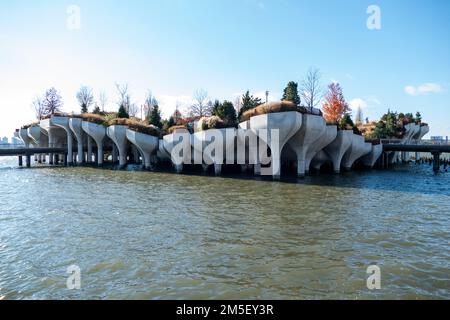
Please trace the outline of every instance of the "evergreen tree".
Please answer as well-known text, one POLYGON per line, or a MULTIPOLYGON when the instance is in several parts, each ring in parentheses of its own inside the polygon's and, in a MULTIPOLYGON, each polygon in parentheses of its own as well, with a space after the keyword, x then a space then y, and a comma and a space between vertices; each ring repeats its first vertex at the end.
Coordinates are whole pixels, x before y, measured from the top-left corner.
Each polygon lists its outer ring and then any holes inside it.
POLYGON ((96 114, 100 114, 101 112, 100 107, 96 104, 93 110, 93 113, 96 114))
POLYGON ((117 117, 120 118, 129 118, 129 115, 127 111, 126 110, 125 106, 122 104, 121 104, 118 111, 117 117))
POLYGON ((171 116, 167 122, 167 126, 168 128, 172 127, 176 125, 176 123, 173 116, 171 116))
POLYGON ((149 115, 149 124, 151 124, 161 129, 163 125, 162 123, 161 114, 160 110, 158 105, 157 104, 152 107, 152 108, 149 115))
POLYGON ((416 115, 416 121, 419 123, 423 122, 422 121, 422 117, 420 112, 417 112, 416 115))
POLYGON ((284 101, 288 101, 292 102, 296 105, 299 106, 301 102, 300 97, 298 93, 298 85, 296 82, 290 81, 287 85, 287 86, 284 90, 284 92, 282 100, 284 101))
POLYGON ((259 98, 257 98, 252 95, 251 96, 248 90, 242 97, 242 105, 239 111, 238 118, 240 119, 243 113, 256 107, 261 104, 261 99, 259 98))

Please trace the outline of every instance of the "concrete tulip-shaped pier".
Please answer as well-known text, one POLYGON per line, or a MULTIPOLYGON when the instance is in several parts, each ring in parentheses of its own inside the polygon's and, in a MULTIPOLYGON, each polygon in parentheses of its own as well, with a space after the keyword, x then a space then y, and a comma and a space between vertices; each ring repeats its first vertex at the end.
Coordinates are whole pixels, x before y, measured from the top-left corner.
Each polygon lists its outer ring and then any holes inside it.
POLYGON ((82 119, 78 118, 70 118, 69 121, 69 125, 72 130, 74 133, 77 140, 77 161, 80 163, 84 162, 83 151, 83 136, 82 123, 82 119))
POLYGON ((164 146, 163 139, 159 139, 157 154, 157 158, 160 159, 164 161, 170 160, 170 156, 164 148, 164 146))
POLYGON ((28 136, 28 130, 26 129, 20 129, 18 134, 20 139, 22 140, 25 145, 26 148, 29 148, 30 144, 32 144, 33 140, 28 136))
POLYGON ((127 139, 138 149, 141 154, 143 158, 144 166, 147 170, 151 168, 151 156, 154 151, 158 149, 159 145, 159 141, 158 137, 153 136, 141 133, 128 129, 127 128, 126 133, 127 139))
POLYGON ((126 134, 128 127, 123 125, 115 125, 107 127, 107 136, 112 140, 116 147, 119 153, 119 167, 124 168, 127 164, 127 159, 128 143, 127 134, 126 134))
POLYGON ((352 140, 353 132, 352 130, 340 130, 337 134, 336 139, 326 147, 324 150, 333 164, 333 169, 334 173, 340 173, 340 170, 342 159, 352 144, 352 140))
MULTIPOLYGON (((177 136, 176 140, 174 134, 182 134, 188 136, 190 132, 186 129, 176 129, 173 134, 166 135, 163 137, 162 142, 163 150, 168 156, 171 160, 174 165, 175 169, 177 173, 181 173, 183 169, 183 163, 176 163, 178 164, 173 163, 172 158, 172 152, 173 150, 178 144, 183 143, 190 144, 190 135, 189 137, 189 141, 182 141, 181 136, 177 136)), ((191 160, 191 155, 188 155, 184 154, 184 163, 192 161, 191 160)))
POLYGON ((63 129, 66 133, 67 137, 67 164, 72 166, 73 162, 73 134, 69 124, 69 118, 67 117, 53 116, 51 119, 51 124, 52 124, 63 129))
POLYGON ((236 128, 222 128, 220 129, 215 129, 196 132, 191 135, 191 143, 197 158, 201 154, 203 157, 203 163, 205 164, 205 168, 210 165, 214 165, 214 170, 216 175, 221 175, 222 165, 225 163, 226 155, 229 154, 233 155, 232 159, 234 163, 234 144, 236 135, 236 128), (223 150, 219 150, 215 147, 220 147, 220 143, 223 150))
POLYGON ((312 159, 316 156, 317 153, 327 146, 336 139, 337 133, 337 126, 335 125, 329 125, 331 126, 326 126, 325 130, 318 140, 316 140, 311 146, 308 151, 306 155, 305 162, 305 170, 307 174, 309 171, 312 159))
POLYGON ((100 167, 101 166, 103 165, 104 153, 104 142, 106 135, 106 128, 102 125, 85 121, 82 121, 82 128, 83 130, 88 136, 94 140, 97 146, 97 163, 100 167))
POLYGON ((254 131, 250 130, 250 121, 245 121, 238 124, 239 129, 236 133, 237 139, 238 144, 236 149, 237 151, 237 156, 238 164, 240 164, 242 172, 246 172, 250 165, 254 165, 254 174, 260 174, 261 170, 261 165, 257 163, 257 147, 258 137, 256 136, 254 131))
MULTIPOLYGON (((264 144, 271 149, 271 174, 275 179, 279 179, 281 175, 281 154, 283 149, 286 144, 299 130, 302 126, 302 114, 296 111, 290 111, 288 112, 272 113, 255 116, 250 119, 250 128, 258 137, 260 142, 258 148, 265 147, 264 144), (278 134, 275 136, 271 136, 274 134, 273 129, 277 130, 278 134), (267 135, 265 133, 260 129, 267 130, 267 135)), ((259 154, 258 156, 258 163, 260 163, 259 154)))
POLYGON ((40 126, 36 125, 34 126, 32 126, 29 128, 27 130, 28 137, 32 140, 34 145, 41 147, 43 147, 43 141, 41 141, 41 136, 43 136, 40 126))
MULTIPOLYGON (((43 137, 40 126, 36 125, 35 125, 33 126, 32 126, 27 129, 28 137, 32 140, 32 144, 36 146, 37 147, 44 147, 44 141, 41 141, 41 134, 43 137)), ((39 163, 42 163, 42 156, 41 154, 37 155, 39 156, 35 155, 35 160, 39 161, 39 163)))
POLYGON ((345 154, 342 160, 342 166, 345 170, 350 171, 355 161, 357 160, 371 151, 371 146, 369 149, 369 146, 365 144, 364 137, 354 134, 351 136, 352 142, 350 147, 345 154))
POLYGON ((329 157, 324 150, 320 150, 311 161, 311 166, 314 170, 319 171, 320 171, 321 168, 326 162, 331 161, 329 157))
MULTIPOLYGON (((288 142, 291 149, 296 153, 297 159, 297 175, 304 178, 306 170, 306 160, 308 152, 312 147, 313 149, 313 144, 321 138, 324 134, 326 130, 326 123, 323 117, 309 114, 303 114, 302 119, 302 123, 301 127, 295 134, 288 142)), ((309 163, 313 156, 312 154, 309 163)))
POLYGON ((362 161, 364 165, 365 166, 369 168, 373 168, 373 167, 378 159, 379 159, 381 155, 383 150, 383 146, 380 144, 376 145, 372 145, 371 147, 371 151, 366 155, 361 158, 362 161))

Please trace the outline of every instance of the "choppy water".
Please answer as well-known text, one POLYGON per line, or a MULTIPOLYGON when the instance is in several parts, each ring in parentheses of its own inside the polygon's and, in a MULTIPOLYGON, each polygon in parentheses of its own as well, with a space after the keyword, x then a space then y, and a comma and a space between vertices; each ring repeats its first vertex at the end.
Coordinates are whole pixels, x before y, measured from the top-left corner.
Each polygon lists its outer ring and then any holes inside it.
POLYGON ((428 298, 450 298, 450 173, 435 176, 429 166, 410 166, 388 171, 355 172, 337 176, 328 175, 312 176, 294 183, 142 172, 124 172, 83 168, 49 168, 15 169, 16 159, 0 159, 0 297, 7 299, 65 299, 69 298, 180 299, 280 299, 342 298, 346 299, 399 298, 405 299, 428 298), (374 263, 381 268, 382 289, 370 292, 366 286, 366 268, 374 263), (81 291, 66 289, 67 267, 74 264, 81 268, 81 291))

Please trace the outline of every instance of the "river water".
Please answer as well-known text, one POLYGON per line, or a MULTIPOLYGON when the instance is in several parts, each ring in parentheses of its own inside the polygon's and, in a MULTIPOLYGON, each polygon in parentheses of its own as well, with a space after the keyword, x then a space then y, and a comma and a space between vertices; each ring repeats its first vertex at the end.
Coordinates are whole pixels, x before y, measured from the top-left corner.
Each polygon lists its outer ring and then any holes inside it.
POLYGON ((433 174, 430 165, 410 165, 384 171, 378 170, 346 173, 341 175, 319 175, 300 180, 276 182, 261 180, 132 171, 118 171, 88 168, 49 168, 17 169, 15 158, 2 158, 0 162, 0 298, 7 299, 307 299, 407 299, 450 298, 450 173, 433 174), (69 290, 66 285, 67 268, 72 265, 80 266, 81 274, 81 290, 69 290), (377 265, 381 271, 381 290, 368 290, 366 283, 369 265, 377 265))

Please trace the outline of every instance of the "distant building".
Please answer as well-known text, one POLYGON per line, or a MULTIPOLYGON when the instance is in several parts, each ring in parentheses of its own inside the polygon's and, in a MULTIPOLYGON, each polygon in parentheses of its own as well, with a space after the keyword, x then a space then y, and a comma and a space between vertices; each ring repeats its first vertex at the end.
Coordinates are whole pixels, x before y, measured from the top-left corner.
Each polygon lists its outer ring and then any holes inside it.
POLYGON ((9 142, 7 137, 3 137, 1 140, 1 144, 8 144, 9 142))
MULTIPOLYGON (((432 136, 431 135, 430 140, 438 142, 442 142, 444 141, 444 137, 442 136, 432 136)), ((448 141, 448 136, 447 139, 448 141)))

